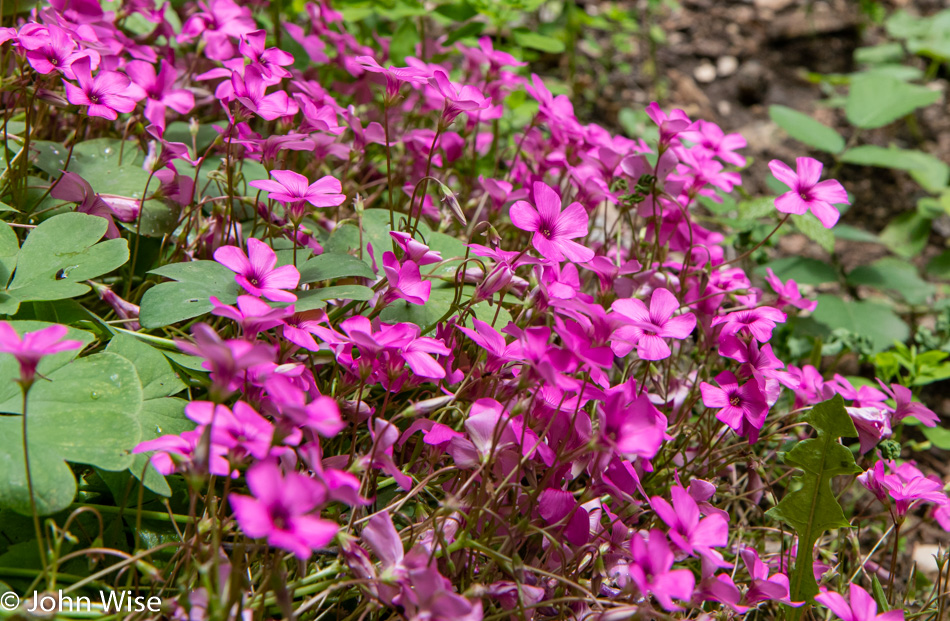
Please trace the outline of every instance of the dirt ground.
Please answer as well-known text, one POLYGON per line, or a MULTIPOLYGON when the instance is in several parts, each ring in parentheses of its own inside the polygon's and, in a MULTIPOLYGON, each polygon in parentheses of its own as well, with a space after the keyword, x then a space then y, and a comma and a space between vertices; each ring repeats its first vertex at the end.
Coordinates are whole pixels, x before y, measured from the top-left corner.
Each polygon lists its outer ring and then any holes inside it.
MULTIPOLYGON (((681 0, 679 8, 664 8, 654 18, 668 40, 655 48, 658 83, 643 69, 650 66, 650 45, 639 39, 632 54, 620 54, 589 63, 607 75, 578 75, 576 91, 587 104, 578 106, 578 112, 594 121, 617 128, 622 108, 640 109, 657 97, 665 105, 681 107, 691 116, 713 120, 726 130, 742 132, 750 144, 745 152, 754 162, 744 174, 746 188, 752 193, 764 191, 768 160, 777 158, 789 161, 806 153, 807 147, 789 138, 769 119, 768 106, 782 103, 839 130, 846 139, 851 138, 851 128, 844 119, 843 111, 826 105, 828 93, 805 77, 809 72, 825 74, 848 73, 857 69, 853 59, 855 49, 884 41, 884 29, 860 12, 858 0, 681 0), (602 94, 595 99, 590 96, 594 91, 602 94), (633 67, 633 71, 610 68, 633 67)), ((906 173, 844 165, 836 174, 856 199, 841 221, 877 233, 899 213, 913 209, 924 193, 906 173)), ((950 112, 946 101, 916 113, 920 134, 912 136, 904 122, 861 134, 860 143, 918 148, 950 162, 950 112)), ((885 248, 873 244, 839 241, 835 252, 846 269, 887 255, 885 248)), ((924 16, 946 7, 942 0, 894 0, 884 5, 888 12, 901 8, 924 16)), ((950 218, 935 220, 933 236, 920 261, 925 262, 945 248, 945 239, 950 236, 950 218)), ((798 252, 804 244, 789 236, 787 252, 798 252)), ((832 160, 825 153, 807 153, 831 166, 832 160)), ((937 76, 941 90, 947 92, 947 72, 937 76)))

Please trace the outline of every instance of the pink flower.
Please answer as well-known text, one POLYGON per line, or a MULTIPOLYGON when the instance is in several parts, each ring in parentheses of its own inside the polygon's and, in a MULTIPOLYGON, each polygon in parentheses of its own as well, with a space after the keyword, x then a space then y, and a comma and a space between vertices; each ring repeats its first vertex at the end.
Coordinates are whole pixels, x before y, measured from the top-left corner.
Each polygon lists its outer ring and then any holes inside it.
POLYGON ((21 338, 10 324, 6 322, 0 322, 0 352, 12 354, 20 365, 20 382, 25 385, 32 384, 35 378, 37 366, 44 357, 58 353, 83 348, 82 342, 75 340, 62 340, 67 333, 67 327, 62 325, 52 325, 36 331, 25 333, 21 338))
POLYGON ((728 542, 728 525, 726 520, 721 514, 713 514, 701 519, 698 504, 683 487, 677 485, 671 489, 672 505, 660 496, 653 496, 650 500, 651 507, 670 529, 669 536, 672 541, 679 549, 688 554, 701 554, 705 558, 713 557, 710 548, 725 546, 728 542))
POLYGON ((911 390, 899 384, 890 384, 890 389, 878 378, 878 382, 886 394, 895 401, 895 407, 884 405, 892 413, 891 418, 892 424, 898 423, 907 417, 914 417, 923 424, 930 427, 936 426, 940 419, 934 412, 921 403, 913 401, 913 395, 911 390))
POLYGON ((696 318, 691 312, 674 317, 673 314, 680 306, 675 296, 666 288, 656 288, 652 293, 649 310, 642 301, 634 298, 615 300, 610 307, 629 321, 629 325, 618 328, 613 335, 621 342, 613 341, 612 347, 617 356, 625 356, 636 344, 638 356, 644 360, 659 360, 667 358, 671 355, 671 351, 664 339, 669 338, 682 340, 688 337, 696 326, 696 318))
POLYGON ((751 380, 740 386, 735 375, 728 371, 724 371, 715 378, 719 388, 703 381, 700 387, 704 405, 709 408, 721 408, 715 417, 739 434, 748 436, 750 445, 757 441, 759 432, 764 424, 769 408, 767 401, 756 380, 751 380))
POLYGON ((35 71, 45 75, 58 69, 67 79, 75 79, 75 75, 71 67, 72 63, 82 57, 90 57, 91 68, 97 67, 100 61, 99 55, 92 50, 75 51, 77 46, 75 40, 63 29, 53 24, 44 26, 34 23, 23 25, 18 34, 18 40, 20 44, 26 50, 26 58, 35 71))
POLYGON ((796 159, 797 172, 793 172, 790 167, 778 160, 771 160, 769 167, 775 177, 792 190, 775 199, 775 207, 779 212, 802 215, 810 209, 826 228, 832 228, 838 220, 840 213, 832 206, 836 204, 850 204, 845 189, 837 180, 827 180, 819 182, 823 165, 813 158, 801 157, 796 159))
POLYGON ((653 595, 665 610, 679 610, 673 599, 687 600, 691 598, 695 584, 695 579, 691 571, 687 569, 671 570, 674 558, 665 534, 659 530, 655 529, 650 531, 647 538, 637 532, 631 539, 631 550, 633 562, 628 569, 630 576, 640 593, 646 597, 653 595))
POLYGON ((742 134, 735 133, 726 135, 717 124, 699 119, 694 125, 694 130, 684 133, 683 137, 701 147, 724 162, 740 167, 745 166, 746 158, 733 152, 748 145, 742 134))
POLYGON ((411 304, 424 305, 428 301, 432 285, 431 281, 421 279, 419 265, 408 259, 401 264, 392 252, 386 252, 383 256, 384 271, 389 284, 389 289, 386 296, 386 300, 403 299, 411 304))
POLYGON ((470 113, 488 108, 491 103, 476 86, 466 85, 459 85, 450 81, 445 72, 437 69, 428 80, 429 84, 444 98, 442 117, 446 123, 451 122, 462 112, 470 113))
POLYGON ((395 100, 402 83, 408 83, 414 86, 420 86, 425 83, 428 77, 425 71, 414 67, 382 67, 372 56, 358 56, 354 59, 365 70, 371 73, 381 74, 386 77, 387 89, 387 97, 390 103, 395 100))
POLYGON ((764 343, 770 340, 775 324, 786 322, 786 315, 777 309, 767 306, 762 306, 749 310, 740 310, 728 314, 714 317, 711 323, 712 326, 723 325, 720 334, 720 340, 727 336, 732 336, 744 331, 750 334, 760 343, 764 343))
POLYGON ((798 607, 804 603, 790 603, 790 586, 788 576, 780 572, 769 575, 770 570, 767 564, 760 559, 755 549, 750 547, 745 547, 739 552, 752 579, 746 595, 746 602, 751 605, 763 601, 774 600, 798 607))
POLYGON ((864 407, 845 407, 854 424, 859 437, 860 450, 862 454, 869 452, 884 438, 892 435, 892 430, 889 419, 888 413, 884 410, 874 406, 864 407))
POLYGON ((217 297, 211 296, 210 301, 214 307, 212 314, 232 319, 240 325, 246 338, 253 339, 260 332, 282 325, 285 318, 293 314, 293 307, 285 308, 273 308, 265 302, 255 297, 247 295, 242 295, 237 297, 237 308, 223 304, 217 297))
POLYGON ((255 464, 246 474, 247 482, 253 497, 231 494, 229 499, 238 523, 245 534, 253 538, 266 538, 270 545, 290 551, 303 560, 309 559, 313 550, 326 546, 336 535, 338 527, 335 522, 321 519, 311 513, 326 500, 326 491, 324 486, 312 479, 296 472, 282 473, 280 467, 271 460, 255 464))
POLYGON ((830 609, 835 615, 844 621, 903 621, 904 615, 903 610, 894 610, 883 613, 877 615, 877 605, 873 598, 861 587, 852 583, 850 587, 850 604, 838 593, 827 591, 815 596, 815 601, 830 609))
POLYGON ((294 266, 286 265, 275 269, 277 261, 276 253, 265 243, 255 238, 247 239, 248 254, 234 246, 226 246, 218 248, 213 255, 215 260, 236 273, 235 280, 247 291, 257 297, 264 297, 272 301, 293 302, 297 299, 296 295, 283 290, 296 288, 299 282, 300 274, 294 266))
POLYGON ((225 450, 240 459, 248 455, 262 461, 268 456, 274 436, 274 426, 245 402, 239 401, 234 404, 233 410, 223 405, 207 401, 191 401, 185 408, 185 413, 188 418, 202 426, 211 426, 211 441, 216 448, 225 450))
POLYGON ((342 192, 342 186, 339 180, 329 175, 325 176, 310 184, 305 176, 290 170, 273 170, 269 172, 275 180, 261 180, 253 181, 248 184, 252 187, 269 192, 269 197, 273 200, 287 204, 288 215, 293 220, 303 217, 304 201, 315 207, 337 206, 345 202, 346 196, 342 192))
POLYGON ((610 389, 601 409, 602 418, 600 427, 604 442, 618 453, 628 458, 640 457, 646 459, 651 459, 656 455, 666 436, 667 419, 650 401, 646 392, 631 400, 625 384, 610 389))
POLYGON ((532 244, 541 255, 549 260, 559 262, 565 259, 576 262, 588 262, 595 256, 593 251, 571 240, 588 235, 589 217, 582 205, 576 202, 572 203, 562 213, 561 208, 561 199, 553 189, 542 182, 533 182, 533 196, 537 208, 526 201, 518 201, 510 207, 510 216, 513 224, 520 229, 533 233, 532 244))
POLYGON ((133 82, 133 87, 141 91, 138 99, 146 98, 144 115, 150 122, 163 128, 165 128, 166 108, 170 108, 182 115, 187 113, 195 106, 194 95, 186 89, 175 89, 174 85, 177 78, 177 71, 172 64, 162 58, 159 71, 150 63, 137 60, 129 62, 124 69, 133 82))
POLYGON ((789 279, 784 285, 781 281, 775 274, 771 268, 768 268, 766 280, 773 289, 779 295, 775 305, 779 308, 789 305, 809 312, 814 311, 817 306, 817 301, 809 300, 801 295, 798 285, 795 280, 789 279))
POLYGON ((878 461, 873 467, 857 477, 859 482, 872 492, 880 501, 887 502, 888 498, 895 500, 894 512, 898 519, 902 519, 913 506, 927 501, 939 506, 950 504, 940 481, 926 477, 921 471, 908 462, 899 466, 893 461, 878 461), (885 462, 892 474, 884 474, 885 462))
POLYGON ((74 61, 71 66, 79 83, 78 87, 64 80, 67 100, 74 105, 87 106, 87 115, 116 121, 118 114, 132 112, 137 104, 129 96, 129 87, 131 83, 128 77, 115 71, 101 71, 93 78, 91 74, 91 60, 86 55, 74 61))
POLYGON ((282 89, 270 94, 266 94, 267 84, 258 68, 252 64, 244 68, 243 77, 237 70, 231 74, 231 85, 235 98, 249 110, 266 120, 274 120, 280 117, 295 114, 298 110, 296 103, 290 100, 286 92, 282 89))
POLYGON ((257 30, 242 35, 239 46, 239 52, 246 58, 259 67, 263 78, 267 80, 278 81, 282 78, 291 76, 290 72, 282 67, 293 65, 294 59, 292 55, 277 48, 265 48, 266 34, 265 30, 257 30))
POLYGON ((252 367, 272 361, 276 348, 262 342, 251 342, 244 340, 223 340, 208 324, 200 323, 191 328, 196 343, 176 339, 176 344, 182 352, 206 359, 201 366, 210 371, 210 376, 217 387, 226 391, 233 391, 246 381, 247 371, 252 367))
POLYGON ((421 266, 441 262, 442 258, 439 252, 433 251, 425 244, 416 240, 408 233, 391 231, 390 235, 397 244, 405 253, 409 260, 421 266))
POLYGON ((679 109, 675 109, 668 115, 660 109, 659 105, 655 102, 652 102, 646 109, 647 114, 657 125, 659 129, 659 142, 661 146, 669 144, 677 135, 689 129, 692 124, 686 113, 679 109))

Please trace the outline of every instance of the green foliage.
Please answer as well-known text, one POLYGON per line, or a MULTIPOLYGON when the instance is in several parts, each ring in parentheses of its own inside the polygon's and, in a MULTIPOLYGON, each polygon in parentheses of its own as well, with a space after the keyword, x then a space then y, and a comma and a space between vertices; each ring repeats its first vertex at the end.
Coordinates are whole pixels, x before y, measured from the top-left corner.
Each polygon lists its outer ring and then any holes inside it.
POLYGON ((803 234, 823 248, 829 254, 834 252, 834 248, 835 236, 831 229, 825 228, 817 218, 810 213, 799 215, 792 215, 791 219, 795 227, 803 234))
MULTIPOLYGON (((79 359, 52 372, 46 381, 37 382, 30 392, 27 410, 28 444, 37 508, 40 514, 47 515, 60 511, 71 503, 76 493, 76 482, 72 471, 66 462, 85 464, 112 471, 125 470, 133 464, 131 450, 141 439, 141 430, 136 418, 142 406, 143 392, 135 368, 128 359, 112 353, 99 353, 79 359)), ((30 514, 30 504, 25 472, 21 415, 0 417, 0 434, 5 440, 0 446, 0 508, 8 508, 22 514, 30 514)), ((23 415, 21 398, 17 395, 0 405, 0 411, 23 415)))
POLYGON ((79 213, 67 213, 50 218, 32 230, 21 248, 16 252, 16 237, 8 225, 0 226, 0 271, 7 275, 15 268, 13 279, 0 294, 0 313, 11 315, 16 312, 21 302, 36 300, 44 301, 65 299, 85 294, 91 289, 84 281, 106 274, 126 263, 129 257, 126 239, 115 239, 99 242, 107 230, 107 223, 103 218, 79 213))
POLYGON ((874 352, 887 350, 895 341, 904 342, 910 335, 910 330, 906 323, 888 307, 875 302, 846 300, 837 295, 821 294, 818 298, 818 307, 812 314, 812 319, 822 324, 831 330, 842 329, 864 335, 870 340, 874 352))
MULTIPOLYGON (((845 409, 843 400, 839 394, 832 399, 816 405, 802 418, 818 431, 818 437, 797 444, 785 455, 785 463, 802 471, 801 475, 795 477, 783 499, 766 513, 771 517, 782 521, 794 529, 798 535, 798 552, 794 568, 790 576, 790 595, 792 601, 811 601, 819 592, 813 573, 813 555, 815 545, 823 532, 833 529, 851 527, 831 487, 832 477, 863 472, 855 462, 851 451, 839 443, 838 438, 857 438, 857 432, 845 409)), ((790 619, 800 619, 805 608, 787 608, 790 619)))
POLYGON ((886 148, 873 145, 862 145, 848 150, 841 157, 842 162, 866 166, 873 166, 908 171, 913 179, 927 190, 936 193, 941 191, 950 180, 950 166, 932 155, 916 150, 907 150, 895 148, 886 148))
POLYGON ((839 153, 845 149, 845 140, 833 129, 816 121, 807 115, 785 106, 779 105, 773 105, 769 107, 770 118, 792 137, 816 149, 831 153, 839 153))
POLYGON ((934 104, 940 97, 940 93, 925 87, 911 84, 889 75, 876 72, 868 72, 855 75, 852 79, 844 111, 850 123, 862 129, 871 129, 885 126, 919 108, 934 104))
POLYGON ((917 305, 925 303, 927 299, 935 293, 935 287, 921 279, 915 267, 909 263, 900 259, 888 257, 877 261, 869 265, 863 265, 856 268, 849 273, 847 279, 848 284, 855 286, 860 285, 872 286, 880 290, 896 293, 911 304, 917 305))
POLYGON ((880 235, 881 242, 885 244, 890 250, 899 256, 909 259, 921 253, 925 247, 931 231, 931 219, 917 212, 907 212, 898 216, 887 225, 880 235))
POLYGON ((340 253, 326 253, 309 259, 305 263, 298 265, 301 283, 308 283, 350 277, 374 278, 375 274, 367 263, 348 254, 340 253))
MULTIPOLYGON (((184 416, 185 400, 172 397, 187 387, 172 368, 168 360, 160 351, 136 338, 125 334, 116 334, 104 351, 122 356, 133 363, 142 388, 142 407, 136 419, 140 429, 140 442, 148 441, 166 434, 178 434, 193 428, 194 424, 184 416)), ((130 469, 131 475, 141 479, 148 489, 163 496, 170 496, 171 490, 164 477, 148 464, 148 459, 143 453, 134 456, 130 469)))
POLYGON ((209 299, 213 295, 226 304, 233 304, 241 290, 235 281, 233 272, 217 262, 200 260, 169 264, 149 272, 175 281, 157 285, 146 291, 141 304, 140 323, 147 328, 163 327, 170 324, 200 316, 211 311, 213 307, 209 299))
MULTIPOLYGON (((98 138, 76 144, 66 166, 69 150, 61 144, 41 141, 37 146, 35 165, 56 180, 64 169, 76 173, 85 179, 95 191, 110 201, 119 201, 133 205, 143 204, 143 217, 138 229, 142 235, 159 237, 171 232, 177 224, 178 209, 152 197, 160 189, 160 182, 153 178, 149 181, 149 173, 141 167, 145 156, 135 142, 104 138, 98 138), (148 185, 147 200, 142 203, 148 185)), ((130 230, 136 230, 136 224, 120 223, 130 230)))

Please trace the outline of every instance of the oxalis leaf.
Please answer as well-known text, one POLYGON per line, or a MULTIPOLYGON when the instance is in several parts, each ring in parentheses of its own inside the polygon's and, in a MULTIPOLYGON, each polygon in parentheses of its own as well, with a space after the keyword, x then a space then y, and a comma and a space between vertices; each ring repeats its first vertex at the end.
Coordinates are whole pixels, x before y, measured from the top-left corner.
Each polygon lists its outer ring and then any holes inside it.
MULTIPOLYGON (((124 264, 129 258, 127 241, 123 239, 100 240, 106 232, 107 224, 103 218, 79 213, 67 213, 50 218, 31 231, 15 259, 15 271, 12 282, 0 296, 0 314, 14 314, 22 301, 49 301, 71 298, 87 293, 90 288, 84 281, 110 272, 124 264)), ((8 235, 3 235, 3 268, 9 270, 13 264, 12 253, 14 240, 7 240, 8 235)))
MULTIPOLYGON (((28 406, 28 435, 31 470, 37 509, 40 514, 49 515, 62 510, 72 502, 76 492, 76 480, 67 462, 86 464, 110 471, 127 470, 133 463, 132 449, 141 441, 141 430, 137 421, 142 405, 142 388, 134 366, 124 357, 110 353, 99 353, 76 360, 59 368, 48 376, 48 381, 39 381, 30 392, 28 406)), ((25 474, 22 427, 22 403, 18 395, 0 405, 0 411, 11 414, 0 416, 0 484, 0 508, 7 508, 26 515, 30 513, 30 498, 25 474)))
MULTIPOLYGON (((811 602, 819 589, 813 573, 813 557, 814 545, 825 530, 851 527, 831 488, 831 479, 836 476, 861 473, 851 452, 837 440, 843 437, 857 437, 857 432, 840 395, 836 395, 833 399, 817 404, 804 416, 804 420, 818 430, 818 437, 800 443, 787 453, 785 460, 787 464, 801 470, 802 474, 793 479, 785 496, 778 505, 768 511, 766 515, 790 525, 798 534, 798 550, 795 565, 790 577, 790 600, 811 602)), ((789 618, 795 621, 801 618, 805 608, 789 608, 789 618)))

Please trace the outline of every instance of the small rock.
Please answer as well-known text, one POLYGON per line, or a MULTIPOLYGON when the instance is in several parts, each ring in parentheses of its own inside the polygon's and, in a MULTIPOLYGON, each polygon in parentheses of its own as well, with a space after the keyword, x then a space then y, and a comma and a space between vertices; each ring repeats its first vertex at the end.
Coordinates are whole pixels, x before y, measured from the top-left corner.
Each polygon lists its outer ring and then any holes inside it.
POLYGON ((704 61, 694 69, 693 75, 696 80, 701 83, 711 83, 716 79, 717 71, 715 65, 714 67, 710 61, 704 61))
POLYGON ((728 100, 723 99, 718 101, 716 105, 719 115, 724 117, 730 115, 732 111, 731 105, 728 100))
POLYGON ((753 4, 757 10, 767 10, 777 12, 789 7, 796 3, 797 0, 754 0, 753 4))
POLYGON ((719 57, 716 64, 716 72, 719 77, 727 77, 733 75, 738 68, 738 61, 735 56, 727 55, 719 57))
POLYGON ((913 561, 917 564, 917 569, 923 573, 932 575, 938 573, 938 567, 936 561, 936 555, 940 554, 940 546, 933 544, 921 544, 919 543, 914 546, 913 555, 913 561))

